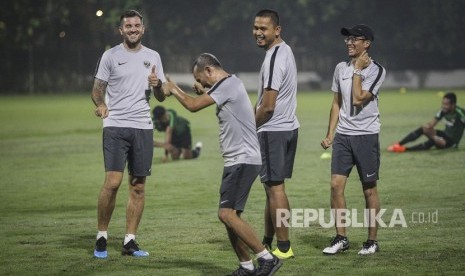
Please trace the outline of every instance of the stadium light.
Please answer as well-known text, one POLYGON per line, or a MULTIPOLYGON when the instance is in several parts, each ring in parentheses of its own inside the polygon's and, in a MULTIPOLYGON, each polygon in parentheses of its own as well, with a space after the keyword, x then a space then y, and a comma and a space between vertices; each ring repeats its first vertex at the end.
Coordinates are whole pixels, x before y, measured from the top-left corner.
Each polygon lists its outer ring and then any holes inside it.
POLYGON ((103 15, 103 11, 101 10, 97 10, 96 12, 96 16, 99 17, 103 15))

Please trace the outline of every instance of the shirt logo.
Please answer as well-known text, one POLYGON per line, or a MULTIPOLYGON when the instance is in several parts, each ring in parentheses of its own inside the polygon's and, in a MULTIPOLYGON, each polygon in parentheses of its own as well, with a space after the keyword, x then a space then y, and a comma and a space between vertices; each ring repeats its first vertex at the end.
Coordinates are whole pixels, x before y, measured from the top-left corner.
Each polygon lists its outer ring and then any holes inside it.
POLYGON ((151 64, 150 63, 149 61, 144 61, 144 63, 143 63, 146 68, 149 68, 151 64))
POLYGON ((118 65, 122 65, 128 63, 126 62, 118 62, 118 65))

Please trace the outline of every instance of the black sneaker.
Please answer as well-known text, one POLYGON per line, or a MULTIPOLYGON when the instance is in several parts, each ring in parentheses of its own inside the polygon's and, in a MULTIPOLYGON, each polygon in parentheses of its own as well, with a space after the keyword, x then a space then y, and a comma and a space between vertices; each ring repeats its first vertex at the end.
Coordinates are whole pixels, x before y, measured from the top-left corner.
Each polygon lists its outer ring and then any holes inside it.
POLYGON ((239 268, 231 273, 230 276, 241 276, 256 275, 256 269, 252 270, 247 270, 249 269, 244 268, 241 266, 239 266, 239 268))
POLYGON ((373 254, 379 251, 379 246, 377 241, 373 240, 367 240, 367 242, 364 242, 363 245, 362 249, 358 252, 358 255, 368 255, 373 254))
POLYGON ((145 251, 139 249, 138 245, 132 238, 125 246, 123 241, 122 254, 123 255, 128 255, 138 257, 145 257, 149 256, 149 253, 145 251))
POLYGON ((107 248, 107 241, 104 237, 100 237, 96 242, 95 248, 94 251, 94 257, 102 259, 107 258, 107 255, 108 257, 106 246, 107 248))
POLYGON ((203 143, 199 141, 200 142, 197 142, 194 148, 194 150, 192 150, 192 158, 194 159, 199 157, 200 155, 203 144, 203 143))
POLYGON ((257 260, 259 265, 259 266, 256 270, 256 274, 254 275, 261 276, 271 276, 281 267, 283 263, 280 259, 273 255, 273 259, 269 260, 265 260, 264 258, 260 258, 257 260))
POLYGON ((348 250, 349 248, 349 242, 347 238, 341 235, 337 235, 332 241, 330 246, 325 248, 323 251, 324 254, 331 255, 337 254, 338 252, 342 252, 348 250))

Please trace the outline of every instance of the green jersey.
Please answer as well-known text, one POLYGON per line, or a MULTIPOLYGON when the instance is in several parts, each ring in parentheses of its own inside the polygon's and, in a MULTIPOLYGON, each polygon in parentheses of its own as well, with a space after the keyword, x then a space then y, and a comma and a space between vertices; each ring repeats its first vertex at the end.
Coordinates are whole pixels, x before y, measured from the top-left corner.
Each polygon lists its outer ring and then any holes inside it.
POLYGON ((458 144, 462 137, 464 132, 465 124, 465 110, 457 106, 453 112, 446 113, 441 110, 436 114, 435 119, 439 121, 444 118, 446 127, 444 131, 447 136, 453 140, 455 144, 458 144))

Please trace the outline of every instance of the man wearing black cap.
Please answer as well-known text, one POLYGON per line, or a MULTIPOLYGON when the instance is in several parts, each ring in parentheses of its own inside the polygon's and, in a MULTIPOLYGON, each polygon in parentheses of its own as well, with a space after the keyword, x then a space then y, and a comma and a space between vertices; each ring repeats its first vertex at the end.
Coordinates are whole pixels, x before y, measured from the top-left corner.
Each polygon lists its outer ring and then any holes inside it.
POLYGON ((377 239, 377 223, 374 217, 379 213, 380 205, 377 190, 377 181, 379 177, 380 153, 378 136, 380 129, 378 101, 379 90, 385 78, 386 71, 383 67, 369 57, 368 51, 374 40, 374 33, 368 26, 360 24, 349 28, 342 28, 341 33, 344 37, 350 60, 338 64, 335 69, 332 85, 332 90, 334 94, 327 133, 320 145, 325 149, 333 145, 331 169, 331 209, 335 212, 336 236, 329 247, 324 248, 323 253, 331 255, 349 249, 349 242, 346 235, 346 216, 348 215, 344 196, 344 191, 346 183, 353 166, 357 167, 365 198, 368 215, 368 239, 357 254, 362 255, 373 254, 379 250, 377 239))

